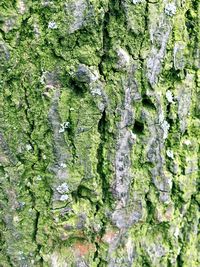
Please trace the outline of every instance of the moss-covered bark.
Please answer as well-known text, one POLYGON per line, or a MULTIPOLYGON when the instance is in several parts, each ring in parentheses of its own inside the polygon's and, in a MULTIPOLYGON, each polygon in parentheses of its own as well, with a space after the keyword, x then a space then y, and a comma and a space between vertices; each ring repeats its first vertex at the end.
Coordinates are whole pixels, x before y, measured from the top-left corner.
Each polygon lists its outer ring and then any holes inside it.
POLYGON ((200 0, 149 1, 141 0, 62 0, 53 1, 2 0, 0 4, 0 159, 0 266, 5 267, 9 266, 98 267, 180 266, 191 267, 199 266, 198 255, 198 244, 199 194, 197 188, 199 171, 198 164, 200 132, 199 108, 200 74, 200 0))

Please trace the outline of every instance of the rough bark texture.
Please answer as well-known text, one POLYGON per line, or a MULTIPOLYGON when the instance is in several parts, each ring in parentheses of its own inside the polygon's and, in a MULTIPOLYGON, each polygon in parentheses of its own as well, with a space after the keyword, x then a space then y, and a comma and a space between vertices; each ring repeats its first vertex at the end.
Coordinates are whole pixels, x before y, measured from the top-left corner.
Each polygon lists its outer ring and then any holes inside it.
POLYGON ((200 266, 198 259, 198 212, 199 195, 197 190, 198 174, 198 160, 200 133, 199 107, 200 73, 200 0, 194 0, 120 0, 60 0, 54 1, 0 0, 0 119, 0 187, 0 266, 5 267, 9 266, 96 267, 182 266, 189 267, 200 266))

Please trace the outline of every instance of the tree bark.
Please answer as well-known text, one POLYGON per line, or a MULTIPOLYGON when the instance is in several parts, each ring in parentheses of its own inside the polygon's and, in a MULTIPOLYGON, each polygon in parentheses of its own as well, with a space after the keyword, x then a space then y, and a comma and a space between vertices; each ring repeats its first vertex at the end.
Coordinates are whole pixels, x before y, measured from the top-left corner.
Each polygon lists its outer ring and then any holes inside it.
POLYGON ((200 266, 198 259, 198 245, 199 193, 197 188, 199 173, 200 105, 199 91, 200 87, 200 0, 157 1, 133 0, 64 0, 57 1, 2 0, 0 4, 0 89, 1 94, 0 105, 1 118, 0 129, 0 234, 0 266, 5 267, 9 266, 96 267, 182 266, 189 267, 200 266))

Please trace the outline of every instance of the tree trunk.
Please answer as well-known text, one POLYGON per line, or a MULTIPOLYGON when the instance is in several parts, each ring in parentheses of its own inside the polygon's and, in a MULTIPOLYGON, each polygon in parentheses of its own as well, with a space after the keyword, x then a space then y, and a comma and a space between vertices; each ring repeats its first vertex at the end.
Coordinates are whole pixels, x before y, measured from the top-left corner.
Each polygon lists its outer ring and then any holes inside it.
POLYGON ((181 266, 190 267, 200 266, 198 259, 198 206, 200 197, 197 188, 199 170, 198 162, 200 135, 199 107, 200 71, 200 0, 175 0, 171 2, 166 0, 65 0, 56 1, 2 0, 0 4, 0 59, 1 87, 0 160, 0 209, 0 238, 0 266, 28 267, 35 266, 70 267, 105 267, 181 266))

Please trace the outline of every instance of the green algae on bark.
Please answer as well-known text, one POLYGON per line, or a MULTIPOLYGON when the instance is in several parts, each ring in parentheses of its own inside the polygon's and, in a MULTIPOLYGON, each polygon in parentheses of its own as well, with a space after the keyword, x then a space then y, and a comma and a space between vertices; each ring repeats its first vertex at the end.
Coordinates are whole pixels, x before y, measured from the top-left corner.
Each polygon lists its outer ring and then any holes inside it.
POLYGON ((200 68, 200 4, 198 0, 181 1, 109 0, 74 0, 48 1, 10 0, 0 2, 0 184, 1 188, 0 193, 0 266, 61 266, 103 266, 118 267, 131 266, 199 266, 197 233, 199 214, 199 193, 197 189, 199 173, 200 106, 199 108, 200 68))

